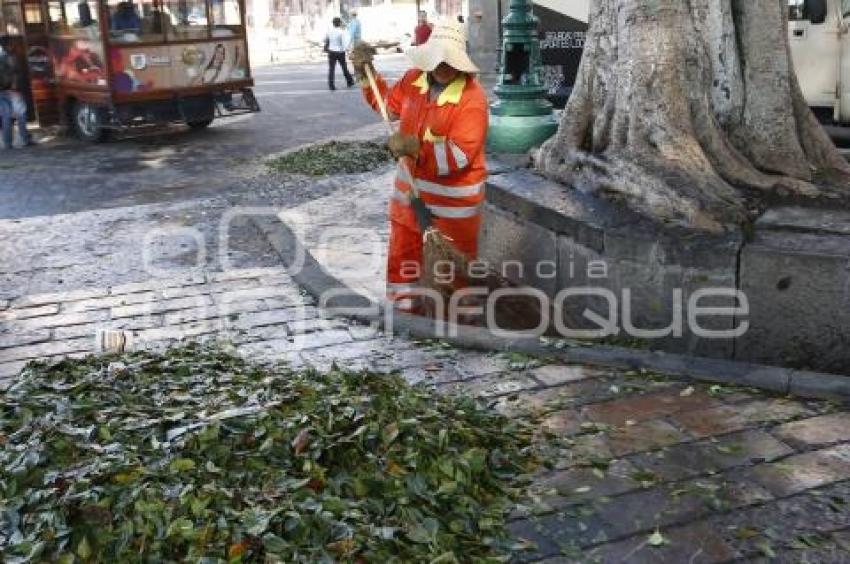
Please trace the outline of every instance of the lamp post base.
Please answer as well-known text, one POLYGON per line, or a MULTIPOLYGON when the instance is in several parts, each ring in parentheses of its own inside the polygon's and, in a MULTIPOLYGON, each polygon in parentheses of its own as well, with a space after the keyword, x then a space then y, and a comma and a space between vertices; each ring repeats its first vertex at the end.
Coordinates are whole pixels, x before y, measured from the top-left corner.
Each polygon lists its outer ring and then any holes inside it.
POLYGON ((540 145, 557 132, 558 124, 554 115, 550 113, 545 115, 529 116, 515 116, 495 115, 491 114, 487 145, 489 151, 498 153, 519 154, 526 153, 532 148, 540 145))

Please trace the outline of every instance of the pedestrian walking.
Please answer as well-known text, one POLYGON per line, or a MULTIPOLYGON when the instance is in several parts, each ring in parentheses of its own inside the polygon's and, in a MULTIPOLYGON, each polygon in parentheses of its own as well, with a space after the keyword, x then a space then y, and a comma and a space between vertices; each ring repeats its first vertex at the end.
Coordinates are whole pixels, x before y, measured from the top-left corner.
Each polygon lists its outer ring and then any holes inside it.
POLYGON ((335 76, 337 63, 341 66, 348 87, 352 87, 355 82, 348 68, 346 58, 346 52, 350 49, 351 41, 340 17, 336 17, 333 21, 333 28, 329 31, 326 41, 329 65, 328 84, 331 91, 336 90, 335 83, 335 76))
POLYGON ((418 23, 414 30, 413 46, 420 46, 425 44, 428 40, 432 32, 433 26, 428 20, 428 15, 426 11, 420 11, 419 16, 418 23))
POLYGON ((24 88, 26 76, 23 67, 18 58, 11 51, 10 38, 6 36, 0 36, 0 120, 2 120, 2 141, 4 148, 9 149, 13 148, 14 136, 13 122, 16 121, 19 136, 24 146, 31 145, 32 140, 27 128, 27 104, 22 92, 24 88))
MULTIPOLYGON (((422 304, 412 297, 423 276, 423 235, 410 199, 414 182, 423 202, 428 208, 438 231, 450 239, 456 249, 471 259, 477 258, 482 205, 487 174, 485 152, 489 115, 486 94, 474 75, 479 71, 467 53, 463 28, 459 23, 450 21, 436 25, 427 43, 409 50, 408 55, 414 66, 392 87, 378 74, 376 82, 392 119, 400 120, 399 131, 390 138, 390 148, 397 157, 409 157, 410 166, 399 166, 390 203, 390 240, 389 244, 387 298, 397 309, 412 313, 422 313, 422 304)), ((374 50, 367 44, 361 43, 353 49, 351 57, 356 72, 362 77, 372 65, 374 50)), ((367 81, 362 79, 366 101, 377 111, 380 106, 367 81)))
POLYGON ((347 28, 351 47, 357 44, 362 41, 362 25, 358 17, 358 13, 356 9, 350 10, 350 19, 347 28))

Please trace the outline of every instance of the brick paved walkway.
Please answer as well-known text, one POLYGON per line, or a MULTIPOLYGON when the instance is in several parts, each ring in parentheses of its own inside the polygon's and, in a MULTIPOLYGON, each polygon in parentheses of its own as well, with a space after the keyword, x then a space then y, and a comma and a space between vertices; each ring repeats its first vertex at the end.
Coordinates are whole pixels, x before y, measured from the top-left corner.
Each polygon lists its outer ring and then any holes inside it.
MULTIPOLYGON (((138 282, 98 285, 96 278, 80 288, 50 293, 8 294, 0 304, 0 378, 12 379, 27 361, 94 353, 98 329, 127 330, 132 348, 169 346, 185 339, 226 339, 251 359, 284 359, 292 364, 326 370, 335 362, 348 369, 399 370, 411 382, 430 383, 443 392, 477 395, 508 414, 533 410, 543 417, 553 440, 554 467, 535 478, 533 501, 516 510, 511 527, 517 538, 533 542, 537 548, 522 556, 521 561, 568 562, 722 562, 760 559, 783 562, 850 562, 850 411, 847 406, 774 397, 757 391, 693 384, 648 373, 631 373, 578 366, 541 364, 517 355, 490 355, 453 350, 442 345, 385 338, 370 328, 322 318, 312 299, 301 294, 284 271, 271 267, 218 272, 213 268, 138 282)), ((359 259, 336 264, 337 274, 370 294, 378 291, 379 273, 358 277, 358 265, 371 254, 362 243, 371 230, 383 237, 378 221, 384 204, 363 185, 351 189, 358 203, 342 214, 340 206, 310 205, 287 214, 303 213, 314 225, 347 227, 331 242, 313 233, 303 235, 309 247, 330 264, 349 250, 359 259)), ((44 236, 56 242, 60 235, 44 224, 44 236)), ((37 229, 27 235, 36 245, 37 229)))
POLYGON ((3 305, 0 318, 5 330, 0 337, 0 374, 9 379, 29 360, 93 353, 97 329, 110 328, 130 331, 132 348, 168 346, 182 339, 228 338, 250 358, 285 359, 294 365, 327 369, 335 362, 349 369, 401 370, 409 381, 431 383, 447 393, 476 394, 507 413, 532 409, 545 416, 545 427, 557 438, 556 467, 540 475, 535 485, 536 502, 517 510, 511 530, 538 546, 524 560, 626 562, 717 562, 775 554, 781 561, 848 562, 850 542, 850 412, 834 404, 769 397, 759 392, 688 384, 654 375, 600 370, 581 366, 538 365, 523 357, 481 354, 383 338, 370 328, 322 319, 311 299, 300 294, 283 271, 271 268, 208 274, 54 294, 25 296, 3 305), (664 544, 656 548, 649 541, 658 529, 664 544))

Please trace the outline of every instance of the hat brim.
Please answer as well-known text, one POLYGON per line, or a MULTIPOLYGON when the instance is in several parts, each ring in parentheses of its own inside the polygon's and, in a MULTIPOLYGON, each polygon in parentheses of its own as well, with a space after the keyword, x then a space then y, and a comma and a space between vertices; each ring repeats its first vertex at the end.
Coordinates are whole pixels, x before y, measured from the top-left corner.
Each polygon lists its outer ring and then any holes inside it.
POLYGON ((459 71, 467 73, 478 73, 479 69, 464 50, 452 47, 439 42, 428 42, 423 45, 410 48, 406 52, 407 56, 416 68, 426 72, 433 72, 441 63, 445 63, 459 71))

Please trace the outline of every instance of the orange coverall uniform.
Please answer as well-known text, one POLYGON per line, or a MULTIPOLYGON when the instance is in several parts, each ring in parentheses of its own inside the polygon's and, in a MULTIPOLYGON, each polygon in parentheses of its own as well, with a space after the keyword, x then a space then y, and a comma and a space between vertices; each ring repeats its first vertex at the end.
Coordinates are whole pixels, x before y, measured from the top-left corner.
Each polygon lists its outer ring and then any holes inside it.
MULTIPOLYGON (((422 200, 432 212, 435 227, 452 240, 456 248, 473 259, 477 257, 482 203, 484 199, 484 186, 487 175, 485 153, 489 116, 487 100, 483 89, 473 76, 462 75, 444 89, 437 99, 431 100, 428 74, 419 70, 409 70, 398 83, 390 88, 382 77, 377 77, 378 86, 386 101, 388 111, 400 118, 400 133, 417 136, 421 145, 419 157, 410 167, 422 200)), ((390 228, 387 297, 400 310, 412 310, 414 305, 409 293, 417 288, 422 266, 422 235, 409 201, 411 186, 407 168, 399 166, 389 207, 390 228)), ((368 103, 378 112, 379 107, 369 85, 364 84, 364 94, 368 103)))

